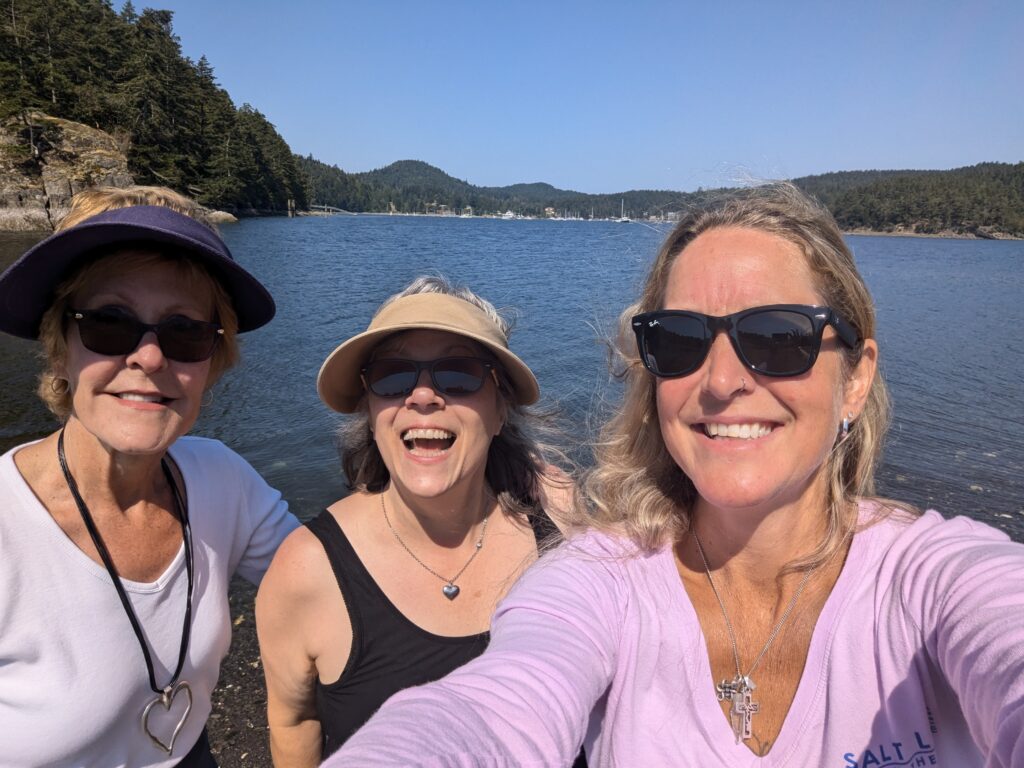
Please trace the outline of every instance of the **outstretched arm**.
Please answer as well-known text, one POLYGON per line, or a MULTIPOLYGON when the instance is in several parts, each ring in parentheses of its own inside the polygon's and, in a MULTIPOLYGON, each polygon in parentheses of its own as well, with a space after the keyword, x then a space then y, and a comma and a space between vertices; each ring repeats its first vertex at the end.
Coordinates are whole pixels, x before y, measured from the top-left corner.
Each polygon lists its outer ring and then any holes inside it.
POLYGON ((1011 542, 1000 532, 962 517, 934 528, 935 534, 922 536, 904 582, 903 597, 912 615, 920 616, 929 654, 937 663, 957 695, 971 734, 991 766, 1024 768, 1024 568, 1024 545, 1011 542))
POLYGON ((571 542, 532 567, 500 606, 492 622, 492 641, 486 653, 438 682, 397 693, 325 766, 472 766, 489 765, 544 766, 571 765, 584 738, 592 709, 610 685, 615 665, 622 609, 627 599, 616 575, 617 559, 607 554, 585 552, 571 542))

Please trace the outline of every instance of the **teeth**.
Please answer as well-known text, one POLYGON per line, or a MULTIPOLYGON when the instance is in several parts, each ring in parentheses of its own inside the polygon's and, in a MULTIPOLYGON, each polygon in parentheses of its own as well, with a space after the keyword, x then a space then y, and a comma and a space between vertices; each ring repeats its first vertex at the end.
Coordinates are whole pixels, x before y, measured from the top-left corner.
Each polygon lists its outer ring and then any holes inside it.
POLYGON ((418 428, 408 430, 402 434, 402 441, 408 441, 418 439, 436 439, 445 440, 454 438, 454 434, 446 430, 432 428, 430 429, 418 428))
POLYGON ((442 456, 451 447, 455 439, 454 433, 443 429, 433 428, 412 428, 404 432, 401 438, 407 449, 415 455, 424 456, 442 456))
POLYGON ((705 433, 710 437, 723 437, 743 439, 754 439, 766 436, 772 432, 773 427, 766 423, 724 424, 708 423, 704 425, 705 433))
POLYGON ((122 393, 117 396, 121 399, 133 401, 157 403, 162 402, 164 398, 158 395, 146 395, 135 393, 122 393))

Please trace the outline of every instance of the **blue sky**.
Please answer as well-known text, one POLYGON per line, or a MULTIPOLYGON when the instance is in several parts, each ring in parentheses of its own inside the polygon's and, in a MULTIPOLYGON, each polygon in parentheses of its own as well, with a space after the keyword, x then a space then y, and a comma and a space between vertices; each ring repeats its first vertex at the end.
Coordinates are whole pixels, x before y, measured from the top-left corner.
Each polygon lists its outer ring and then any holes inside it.
POLYGON ((294 151, 354 172, 371 170, 401 159, 421 159, 473 184, 492 186, 541 181, 563 188, 596 193, 641 188, 693 190, 698 187, 729 186, 751 178, 788 178, 837 170, 959 167, 985 161, 1024 161, 1024 1, 862 0, 803 2, 645 2, 490 2, 486 0, 326 2, 243 0, 157 0, 152 5, 174 11, 174 28, 188 57, 206 56, 236 104, 251 103, 275 125, 294 151))

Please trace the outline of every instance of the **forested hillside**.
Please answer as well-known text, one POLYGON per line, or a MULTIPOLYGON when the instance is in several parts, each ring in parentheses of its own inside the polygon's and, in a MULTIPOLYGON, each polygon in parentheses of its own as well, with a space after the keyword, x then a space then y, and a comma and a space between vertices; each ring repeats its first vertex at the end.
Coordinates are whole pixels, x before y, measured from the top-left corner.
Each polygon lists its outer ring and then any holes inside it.
POLYGON ((285 211, 290 198, 299 207, 305 207, 305 190, 290 148, 264 116, 251 105, 235 106, 226 91, 217 85, 212 67, 204 57, 195 62, 183 56, 178 38, 173 33, 171 11, 146 9, 139 13, 129 1, 118 14, 104 0, 6 0, 0 22, 0 120, 19 123, 28 149, 23 163, 28 166, 40 159, 39 145, 48 141, 43 125, 31 118, 35 111, 97 127, 111 134, 126 148, 130 169, 138 182, 167 185, 190 193, 209 206, 231 210, 285 211))
MULTIPOLYGON (((795 183, 830 207, 843 229, 930 234, 940 233, 985 236, 1024 236, 1024 163, 1012 164, 987 163, 948 171, 893 170, 839 172, 793 179, 795 183)), ((623 210, 628 217, 643 218, 676 212, 704 197, 716 195, 721 190, 702 190, 694 193, 636 190, 599 196, 558 189, 546 183, 518 184, 505 187, 477 187, 420 161, 401 161, 368 173, 349 174, 306 157, 303 168, 317 167, 307 191, 310 200, 354 211, 386 211, 391 204, 397 212, 425 212, 443 205, 454 212, 471 205, 477 214, 511 211, 526 215, 542 215, 549 207, 558 215, 601 218, 618 217, 623 210)))
POLYGON ((925 234, 951 233, 984 236, 1003 234, 1024 237, 1024 164, 983 163, 978 165, 947 171, 877 171, 837 173, 802 178, 794 181, 802 188, 815 195, 831 209, 842 227, 849 230, 907 231, 925 234))
POLYGON ((635 190, 614 194, 594 195, 558 189, 546 183, 518 184, 502 187, 480 187, 455 178, 422 161, 404 160, 370 172, 351 174, 308 158, 299 158, 303 167, 315 169, 307 191, 310 202, 330 205, 353 211, 388 210, 411 213, 423 213, 444 206, 455 213, 469 206, 477 214, 498 214, 509 210, 521 215, 542 216, 546 208, 552 208, 556 215, 588 218, 592 215, 598 218, 618 217, 621 213, 634 218, 643 218, 677 210, 697 194, 668 191, 635 190))
MULTIPOLYGON (((16 179, 40 178, 47 151, 60 146, 60 123, 40 118, 41 114, 85 124, 111 134, 127 156, 128 168, 137 182, 163 184, 191 194, 208 206, 239 212, 285 212, 291 200, 300 211, 313 202, 356 212, 461 212, 470 206, 476 214, 513 213, 536 216, 649 218, 675 213, 714 190, 689 193, 659 190, 635 190, 598 195, 562 190, 541 182, 495 187, 474 186, 422 161, 404 160, 367 173, 349 173, 310 157, 297 157, 259 109, 247 104, 236 107, 228 93, 218 85, 211 65, 204 57, 195 62, 183 56, 170 11, 148 9, 138 12, 129 0, 118 13, 107 0, 4 0, 0 23, 0 125, 18 141, 0 148, 7 167, 17 167, 16 179)), ((829 205, 844 229, 1024 237, 1024 164, 986 163, 949 171, 853 171, 800 178, 794 181, 829 205)))

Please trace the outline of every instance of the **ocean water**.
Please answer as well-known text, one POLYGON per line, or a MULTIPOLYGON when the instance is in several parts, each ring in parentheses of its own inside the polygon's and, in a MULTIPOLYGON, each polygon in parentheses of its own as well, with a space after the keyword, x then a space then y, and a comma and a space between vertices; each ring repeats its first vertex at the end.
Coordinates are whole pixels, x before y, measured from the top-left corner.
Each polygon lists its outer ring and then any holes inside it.
MULTIPOLYGON (((250 460, 287 497, 301 518, 311 516, 345 492, 334 437, 341 418, 319 403, 314 380, 322 360, 345 337, 364 329, 378 303, 418 275, 438 272, 463 282, 502 308, 514 308, 519 315, 511 346, 537 373, 545 403, 562 409, 570 448, 585 441, 593 425, 616 401, 618 390, 608 377, 603 337, 611 331, 619 313, 633 298, 668 227, 631 223, 366 216, 251 219, 221 229, 237 259, 267 284, 278 303, 278 315, 268 327, 243 336, 243 363, 218 385, 195 431, 224 440, 250 460)), ((1024 242, 850 236, 848 240, 878 305, 882 370, 894 398, 894 420, 879 476, 880 493, 949 515, 966 514, 1002 528, 1024 542, 1024 338, 1018 330, 1024 326, 1024 242)), ((50 432, 55 424, 32 394, 37 367, 35 344, 0 335, 0 360, 6 385, 0 393, 0 449, 50 432)), ((12 262, 33 238, 0 234, 0 267, 12 262)))

